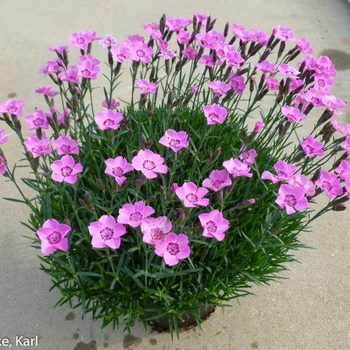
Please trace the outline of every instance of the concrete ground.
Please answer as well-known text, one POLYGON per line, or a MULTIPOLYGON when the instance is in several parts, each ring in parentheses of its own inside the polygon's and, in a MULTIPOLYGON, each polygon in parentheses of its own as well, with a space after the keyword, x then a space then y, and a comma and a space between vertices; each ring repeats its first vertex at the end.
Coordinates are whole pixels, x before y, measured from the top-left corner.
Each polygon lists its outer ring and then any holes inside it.
MULTIPOLYGON (((8 337, 15 349, 15 337, 37 337, 39 345, 21 348, 51 350, 117 349, 240 350, 258 349, 285 350, 350 350, 350 253, 349 211, 327 214, 314 224, 311 231, 301 235, 301 242, 316 248, 299 251, 295 254, 300 262, 288 265, 290 271, 283 275, 289 279, 263 287, 254 287, 253 291, 256 295, 232 302, 232 308, 227 308, 224 313, 219 309, 202 325, 203 331, 195 329, 183 333, 180 341, 171 342, 167 333, 145 332, 140 324, 136 322, 131 335, 108 328, 101 330, 99 322, 93 322, 88 318, 82 320, 80 310, 70 310, 68 306, 52 309, 59 296, 58 291, 47 292, 51 285, 50 278, 39 270, 39 260, 24 235, 30 233, 18 222, 27 220, 28 209, 18 204, 0 200, 0 345, 6 345, 3 340, 8 337)), ((24 115, 30 114, 35 106, 44 106, 40 96, 35 96, 34 89, 49 84, 48 80, 36 74, 41 65, 55 56, 46 49, 50 46, 67 44, 71 33, 90 29, 101 35, 111 34, 121 40, 130 34, 143 33, 142 23, 158 21, 163 13, 176 17, 191 17, 195 11, 211 14, 217 20, 217 28, 222 29, 226 22, 240 24, 247 28, 261 29, 268 33, 278 24, 291 28, 297 38, 304 37, 310 41, 316 56, 327 55, 332 59, 338 72, 337 85, 331 92, 346 103, 350 104, 350 6, 347 0, 229 0, 176 0, 106 0, 102 1, 72 0, 0 0, 0 102, 10 98, 23 99, 26 103, 24 115)), ((21 149, 7 143, 3 148, 10 162, 21 157, 21 149)), ((13 188, 0 177, 0 197, 18 195, 13 188)), ((343 124, 350 123, 350 109, 338 117, 343 124)))

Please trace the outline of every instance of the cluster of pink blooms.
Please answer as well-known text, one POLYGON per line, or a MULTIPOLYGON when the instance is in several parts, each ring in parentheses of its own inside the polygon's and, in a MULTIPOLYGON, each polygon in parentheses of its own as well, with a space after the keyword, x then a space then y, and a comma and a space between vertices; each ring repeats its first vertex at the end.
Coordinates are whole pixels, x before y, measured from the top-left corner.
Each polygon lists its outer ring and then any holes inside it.
MULTIPOLYGON (((220 98, 224 99, 229 93, 242 94, 246 87, 244 76, 237 74, 245 59, 233 44, 225 42, 226 36, 214 30, 198 32, 193 39, 186 28, 192 23, 192 19, 176 18, 168 16, 164 24, 167 31, 175 33, 181 52, 171 50, 160 29, 160 24, 152 23, 142 26, 157 44, 157 52, 145 42, 145 38, 139 35, 130 36, 120 43, 110 34, 104 39, 94 32, 88 31, 72 34, 69 44, 80 49, 82 54, 75 65, 68 67, 63 58, 69 49, 66 45, 49 48, 57 53, 58 57, 42 66, 39 73, 53 75, 61 82, 66 82, 72 87, 79 90, 79 83, 88 80, 95 80, 100 70, 99 65, 100 61, 92 56, 89 49, 93 41, 98 40, 103 47, 107 48, 114 63, 120 64, 130 61, 148 65, 155 54, 167 62, 180 54, 190 61, 199 58, 198 62, 207 68, 223 65, 238 71, 228 74, 227 81, 213 80, 206 85, 214 97, 215 103, 203 106, 203 119, 209 125, 223 124, 231 111, 219 104, 220 98)), ((122 205, 116 218, 110 215, 103 215, 88 226, 94 248, 120 248, 122 235, 127 234, 127 227, 139 228, 144 242, 154 246, 155 254, 164 258, 166 265, 173 266, 190 255, 190 241, 185 233, 175 233, 174 224, 164 216, 153 217, 156 210, 142 201, 122 205)), ((298 91, 293 105, 281 107, 280 113, 291 123, 299 123, 306 118, 306 109, 310 104, 314 107, 324 107, 333 114, 340 114, 339 108, 345 108, 345 104, 330 93, 336 72, 331 61, 325 55, 317 59, 307 55, 313 51, 306 39, 298 39, 296 49, 305 54, 297 69, 287 64, 276 65, 265 58, 254 65, 261 74, 267 90, 280 90, 281 83, 276 77, 277 73, 282 79, 285 87, 288 81, 290 91, 295 91, 305 84, 301 76, 311 71, 314 84, 311 89, 298 91)), ((288 215, 304 209, 308 206, 308 199, 315 195, 317 187, 331 199, 343 194, 345 189, 350 197, 350 163, 343 159, 333 174, 323 169, 314 183, 302 174, 296 174, 296 166, 280 160, 274 166, 275 174, 265 170, 260 178, 280 185, 276 202, 288 215)), ((64 124, 69 115, 69 110, 59 114, 53 107, 50 114, 36 108, 32 114, 25 117, 29 130, 36 130, 23 143, 33 158, 54 153, 56 158, 51 164, 51 180, 75 184, 84 167, 75 159, 79 157, 79 142, 62 135, 51 142, 42 130, 48 130, 55 115, 59 124, 64 124)), ((176 195, 186 209, 208 207, 210 203, 206 195, 211 191, 219 193, 231 190, 239 177, 252 178, 252 167, 258 154, 255 149, 248 149, 244 145, 238 157, 225 160, 222 164, 222 169, 214 169, 199 185, 190 181, 181 184, 173 183, 169 190, 176 195)), ((163 156, 148 149, 141 149, 129 160, 120 155, 105 160, 105 174, 112 176, 120 188, 127 183, 130 172, 139 171, 145 179, 151 180, 169 172, 163 156)), ((41 242, 42 254, 50 254, 57 250, 68 251, 68 234, 72 228, 49 218, 37 232, 41 242)), ((222 241, 231 224, 218 209, 198 214, 203 236, 222 241)), ((102 102, 103 110, 95 114, 94 119, 98 127, 103 131, 119 130, 124 115, 116 110, 120 103, 112 99, 102 102)), ((157 142, 176 153, 189 147, 189 136, 184 130, 175 130, 168 128, 157 142)), ((237 24, 233 24, 232 33, 243 44, 250 42, 260 48, 267 45, 270 37, 262 31, 252 29, 248 30, 237 24)), ((309 135, 299 144, 305 157, 313 158, 324 155, 323 144, 309 135)), ((0 104, 0 113, 21 116, 24 102, 11 100, 0 104)), ((141 95, 156 95, 158 85, 152 81, 138 79, 134 82, 141 95)), ((273 29, 273 36, 281 41, 296 41, 290 28, 279 26, 273 29)), ((350 156, 350 123, 345 129, 334 120, 331 126, 347 137, 340 145, 350 156)), ((58 93, 50 85, 34 90, 52 100, 58 93)), ((209 15, 195 13, 198 23, 205 29, 209 15)), ((0 174, 6 174, 6 160, 0 156, 0 174)), ((257 121, 253 134, 260 132, 264 127, 263 121, 257 121)), ((4 130, 0 130, 0 144, 8 141, 4 130)), ((195 95, 197 87, 192 85, 188 93, 195 95)), ((253 204, 255 200, 248 200, 247 204, 253 204)))

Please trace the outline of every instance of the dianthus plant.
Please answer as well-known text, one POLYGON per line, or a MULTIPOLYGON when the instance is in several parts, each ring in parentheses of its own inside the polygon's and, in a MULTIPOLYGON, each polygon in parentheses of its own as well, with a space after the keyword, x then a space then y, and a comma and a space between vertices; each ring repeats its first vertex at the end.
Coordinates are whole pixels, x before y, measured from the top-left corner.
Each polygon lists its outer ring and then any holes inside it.
MULTIPOLYGON (((80 305, 95 318, 103 318, 103 325, 124 326, 127 330, 139 316, 146 322, 168 314, 171 331, 177 331, 176 317, 185 312, 193 313, 199 322, 198 309, 201 304, 225 306, 229 300, 248 294, 251 283, 268 283, 294 259, 290 251, 301 247, 298 236, 317 217, 330 210, 341 211, 350 195, 350 127, 341 125, 335 118, 346 105, 331 93, 336 73, 333 63, 327 56, 313 57, 310 42, 303 38, 296 40, 291 29, 278 25, 269 35, 257 29, 248 30, 237 24, 227 24, 222 33, 213 29, 215 21, 208 15, 196 13, 192 19, 163 16, 159 23, 144 24, 144 34, 115 39, 110 33, 104 38, 91 31, 72 34, 68 46, 49 47, 55 56, 40 68, 39 73, 50 78, 52 83, 34 91, 44 96, 47 106, 30 111, 22 119, 23 100, 10 100, 0 104, 1 119, 18 134, 33 175, 22 181, 38 194, 30 200, 17 182, 13 161, 0 152, 0 172, 18 188, 24 202, 31 210, 28 226, 33 232, 33 245, 41 250, 42 269, 53 278, 54 284, 63 294, 58 304, 80 305), (322 209, 316 204, 320 195, 328 197, 328 203, 322 209), (25 121, 31 131, 25 139, 21 126, 25 121), (125 97, 126 86, 131 86, 130 95, 125 97), (71 62, 70 55, 80 57, 71 62)), ((0 131, 0 143, 13 142, 4 129, 0 131)))

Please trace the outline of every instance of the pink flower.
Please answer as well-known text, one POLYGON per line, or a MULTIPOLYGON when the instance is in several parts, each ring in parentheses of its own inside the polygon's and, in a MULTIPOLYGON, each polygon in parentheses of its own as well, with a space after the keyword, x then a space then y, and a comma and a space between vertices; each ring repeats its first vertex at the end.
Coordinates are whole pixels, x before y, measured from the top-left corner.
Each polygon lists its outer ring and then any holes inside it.
POLYGON ((216 96, 220 96, 227 93, 231 88, 232 87, 228 84, 224 83, 220 81, 213 81, 208 83, 209 88, 213 90, 213 92, 216 96))
POLYGON ((132 165, 136 170, 140 171, 149 179, 156 178, 158 173, 164 174, 168 171, 167 167, 163 164, 165 159, 159 155, 154 153, 147 149, 145 150, 140 150, 136 156, 132 160, 132 165))
POLYGON ((59 94, 59 92, 57 91, 52 90, 52 86, 51 85, 47 85, 49 86, 45 86, 37 89, 34 91, 39 94, 42 94, 51 98, 52 98, 59 94))
POLYGON ((182 54, 189 60, 194 60, 196 58, 197 54, 197 50, 190 46, 189 45, 186 49, 182 50, 182 54))
POLYGON ((43 255, 49 255, 57 250, 68 251, 68 240, 66 236, 70 231, 71 227, 65 224, 60 224, 56 219, 50 219, 45 221, 42 227, 37 230, 37 234, 41 241, 41 250, 43 255))
POLYGON ((229 173, 225 170, 214 170, 210 173, 209 178, 204 179, 202 186, 203 186, 212 190, 216 192, 220 191, 223 188, 231 185, 232 183, 231 178, 230 180, 229 173))
POLYGON ((296 187, 285 184, 282 184, 279 189, 278 196, 275 202, 282 208, 285 209, 288 215, 292 214, 298 211, 306 209, 308 205, 308 202, 304 195, 304 189, 301 187, 296 187))
POLYGON ((128 203, 123 205, 119 210, 119 214, 117 220, 119 223, 123 224, 127 224, 133 227, 135 227, 139 226, 144 219, 153 214, 154 214, 155 210, 151 207, 150 206, 146 206, 144 201, 140 201, 133 204, 128 203))
POLYGON ((270 62, 265 60, 266 61, 259 62, 261 63, 256 63, 255 66, 256 67, 264 74, 271 73, 275 70, 276 64, 270 62))
POLYGON ((51 176, 52 179, 58 182, 66 182, 70 184, 74 184, 77 180, 77 174, 82 172, 83 168, 80 163, 76 163, 73 157, 68 155, 64 155, 60 160, 56 160, 51 164, 51 168, 53 172, 51 176))
POLYGON ((102 106, 108 109, 115 109, 120 106, 120 103, 118 102, 113 98, 108 101, 106 99, 102 101, 102 106))
POLYGON ((268 90, 271 91, 275 90, 279 90, 279 81, 276 79, 270 76, 265 78, 265 82, 268 90))
POLYGON ((343 189, 340 185, 340 181, 338 177, 334 174, 332 174, 324 170, 321 170, 321 174, 320 177, 315 183, 321 190, 325 192, 328 197, 328 198, 332 199, 338 196, 343 194, 343 189))
POLYGON ((78 142, 79 141, 70 139, 66 136, 62 135, 52 142, 53 147, 55 148, 58 154, 58 155, 73 154, 79 154, 79 149, 78 142))
POLYGON ((232 176, 234 178, 235 178, 242 176, 247 177, 251 177, 254 175, 249 172, 250 170, 249 166, 235 158, 230 158, 232 159, 223 162, 223 165, 232 176))
POLYGON ((217 104, 214 103, 214 104, 206 106, 203 107, 204 114, 207 119, 207 124, 209 125, 218 124, 216 123, 222 124, 224 121, 228 113, 226 108, 222 107, 217 104))
POLYGON ((323 156, 324 154, 323 148, 322 150, 323 145, 321 142, 317 141, 310 135, 308 135, 304 141, 300 143, 301 146, 306 156, 308 157, 323 156))
POLYGON ((121 224, 116 222, 114 216, 104 215, 99 218, 99 221, 91 222, 88 227, 89 232, 92 237, 92 241, 91 243, 94 248, 104 248, 108 246, 113 249, 117 249, 120 247, 121 241, 120 237, 126 233, 126 228, 121 224))
POLYGON ((94 119, 97 124, 101 130, 104 130, 111 129, 115 130, 119 128, 119 124, 123 118, 122 114, 111 109, 106 109, 101 112, 96 114, 94 119))
POLYGON ((177 33, 176 37, 179 44, 188 44, 191 37, 191 36, 190 32, 181 30, 177 33))
POLYGON ((301 174, 297 174, 293 176, 292 176, 288 182, 288 184, 294 187, 302 187, 304 190, 306 195, 311 196, 313 196, 315 193, 315 187, 314 183, 305 176, 306 175, 301 174))
POLYGON ((203 232, 203 236, 216 239, 221 242, 225 237, 224 232, 229 229, 229 221, 224 218, 221 212, 217 210, 214 210, 209 213, 201 213, 198 217, 204 230, 203 232))
POLYGON ((176 131, 172 129, 168 129, 168 131, 167 129, 164 136, 163 136, 159 139, 159 143, 165 146, 170 148, 175 152, 177 152, 183 148, 187 148, 189 144, 188 139, 188 135, 185 131, 181 131, 177 132, 176 131))
POLYGON ((257 155, 257 151, 256 153, 255 149, 251 149, 248 151, 242 152, 239 156, 239 157, 243 162, 244 163, 250 166, 254 164, 254 159, 255 159, 257 155))
POLYGON ((172 224, 165 215, 157 218, 148 217, 141 222, 141 231, 143 234, 143 241, 147 243, 157 245, 161 244, 164 240, 166 234, 170 232, 172 228, 172 224))
POLYGON ((103 48, 109 47, 113 47, 112 46, 117 44, 117 40, 110 34, 107 34, 106 37, 106 39, 101 39, 99 42, 99 44, 101 44, 103 48))
POLYGON ((58 74, 58 78, 62 81, 66 81, 75 84, 79 84, 78 70, 74 67, 70 67, 65 70, 65 71, 58 74))
POLYGON ((48 129, 49 125, 48 124, 47 114, 43 111, 40 109, 35 109, 35 110, 32 115, 27 116, 24 118, 26 121, 28 125, 28 129, 32 130, 33 129, 39 129, 41 128, 48 129))
POLYGON ((298 108, 293 107, 289 106, 283 106, 281 109, 282 114, 291 122, 299 123, 301 120, 306 118, 306 115, 300 112, 298 108))
POLYGON ((340 108, 347 108, 347 104, 346 104, 339 99, 332 95, 324 95, 321 100, 322 100, 322 103, 328 110, 337 115, 341 115, 343 113, 337 109, 340 108))
POLYGON ((176 31, 176 32, 187 27, 192 21, 191 19, 183 18, 175 18, 171 16, 167 16, 166 22, 165 23, 165 27, 170 31, 176 31))
POLYGON ((350 181, 350 165, 348 161, 344 160, 342 160, 339 165, 334 171, 336 173, 337 173, 340 178, 346 181, 350 181))
POLYGON ((335 76, 336 74, 336 70, 332 61, 326 56, 321 56, 314 62, 314 66, 311 68, 313 69, 317 72, 315 73, 324 73, 331 76, 335 76))
POLYGON ((240 64, 244 62, 244 60, 241 55, 238 51, 226 51, 225 54, 226 60, 226 64, 230 67, 240 68, 240 64))
POLYGON ((175 192, 176 194, 183 203, 185 207, 207 206, 209 203, 209 199, 205 198, 203 198, 208 192, 208 190, 203 187, 197 188, 197 186, 192 182, 185 182, 182 186, 177 188, 175 192))
POLYGON ((22 107, 24 106, 24 102, 21 100, 8 100, 8 101, 0 103, 0 113, 7 113, 12 114, 17 116, 21 116, 22 114, 22 107))
POLYGON ((147 23, 142 25, 142 27, 147 31, 151 38, 152 38, 155 40, 160 40, 162 37, 162 33, 160 32, 160 28, 159 24, 155 23, 147 23))
POLYGON ((0 130, 0 144, 2 144, 8 142, 8 137, 5 137, 6 131, 4 130, 0 130))
POLYGON ((77 75, 83 78, 95 80, 97 78, 97 74, 100 70, 98 66, 97 66, 100 62, 100 61, 94 58, 89 54, 85 54, 87 55, 80 56, 80 62, 76 63, 75 67, 77 68, 77 75))
POLYGON ((320 90, 328 94, 331 88, 334 86, 335 82, 332 78, 332 77, 324 73, 319 74, 315 73, 313 76, 314 82, 314 86, 313 86, 316 90, 320 90))
POLYGON ((143 94, 155 94, 156 90, 157 90, 157 86, 156 84, 152 82, 148 82, 148 81, 144 79, 140 79, 135 82, 135 85, 140 89, 140 93, 143 94))
POLYGON ((24 144, 27 149, 33 156, 33 158, 36 158, 44 154, 50 154, 52 149, 48 146, 50 145, 50 140, 47 139, 45 133, 43 133, 42 138, 43 139, 39 139, 36 135, 37 134, 29 134, 27 140, 24 141, 24 144))
POLYGON ((88 44, 92 42, 92 37, 90 32, 88 31, 83 31, 79 33, 73 33, 70 38, 70 45, 80 48, 82 50, 86 50, 88 46, 88 44))
POLYGON ((6 167, 5 160, 4 158, 0 156, 0 175, 4 175, 6 172, 6 167))
POLYGON ((114 159, 109 157, 106 161, 105 159, 106 168, 105 173, 109 175, 114 177, 119 186, 122 186, 124 182, 127 178, 123 175, 134 170, 133 166, 129 163, 127 161, 124 157, 120 156, 119 156, 114 159))
POLYGON ((141 61, 146 64, 150 63, 150 58, 153 52, 152 48, 147 46, 144 42, 139 41, 129 45, 130 55, 132 60, 135 61, 141 61))
POLYGON ((274 33, 276 37, 282 41, 295 41, 294 35, 291 29, 279 25, 273 29, 273 35, 274 33))
POLYGON ((350 136, 346 136, 345 142, 344 140, 341 144, 340 142, 341 149, 342 148, 346 151, 349 156, 350 154, 350 136))
POLYGON ((213 55, 204 55, 197 61, 200 63, 210 68, 214 67, 215 63, 213 57, 213 55))
POLYGON ((255 124, 255 126, 253 132, 254 133, 256 134, 257 133, 261 131, 264 127, 264 122, 262 121, 257 121, 255 124))
POLYGON ((277 176, 273 174, 268 171, 264 171, 261 176, 261 179, 266 180, 270 180, 274 183, 276 183, 282 181, 289 181, 292 177, 294 174, 296 170, 296 166, 292 164, 288 164, 282 160, 278 160, 274 166, 274 168, 277 174, 277 176))
POLYGON ((189 241, 187 236, 183 234, 178 235, 172 232, 170 232, 164 239, 164 241, 158 245, 156 245, 155 253, 159 256, 164 258, 165 263, 170 266, 176 265, 180 260, 185 259, 190 255, 190 249, 188 245, 189 241))
POLYGON ((123 63, 128 61, 130 57, 130 51, 127 44, 124 42, 117 46, 112 48, 111 51, 112 57, 115 62, 123 63))
POLYGON ((63 46, 59 45, 57 46, 53 46, 49 47, 49 50, 57 53, 63 54, 64 50, 67 54, 69 51, 69 47, 67 46, 63 46))
POLYGON ((300 51, 305 54, 309 53, 312 54, 313 52, 313 50, 310 45, 310 42, 308 41, 304 38, 299 38, 297 42, 297 45, 300 51))
POLYGON ((200 33, 196 34, 196 38, 198 43, 200 47, 204 48, 215 49, 217 41, 215 37, 209 32, 202 32, 204 33, 200 33))
POLYGON ((177 57, 177 55, 174 51, 170 50, 161 50, 159 54, 158 53, 158 57, 161 57, 165 59, 165 60, 169 60, 175 57, 177 57))
POLYGON ((280 75, 290 78, 296 78, 299 76, 300 72, 293 67, 289 66, 287 65, 289 64, 280 64, 278 68, 280 75))
POLYGON ((238 94, 242 94, 246 86, 245 84, 244 77, 242 76, 234 76, 234 75, 230 78, 229 83, 229 84, 233 90, 235 90, 238 94))

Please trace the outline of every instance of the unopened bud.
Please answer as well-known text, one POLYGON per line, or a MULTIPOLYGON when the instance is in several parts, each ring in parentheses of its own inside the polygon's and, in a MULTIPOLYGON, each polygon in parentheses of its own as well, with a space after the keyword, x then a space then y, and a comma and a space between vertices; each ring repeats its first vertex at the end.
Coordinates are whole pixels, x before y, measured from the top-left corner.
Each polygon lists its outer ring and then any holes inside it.
POLYGON ((320 177, 321 173, 321 168, 318 168, 311 179, 312 183, 313 182, 317 181, 320 177))
POLYGON ((97 178, 96 181, 97 186, 99 190, 103 191, 105 190, 105 186, 101 179, 97 178))

